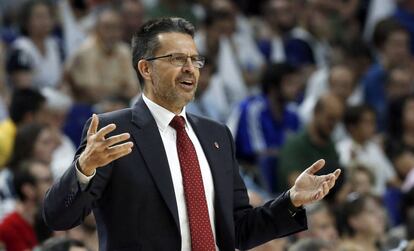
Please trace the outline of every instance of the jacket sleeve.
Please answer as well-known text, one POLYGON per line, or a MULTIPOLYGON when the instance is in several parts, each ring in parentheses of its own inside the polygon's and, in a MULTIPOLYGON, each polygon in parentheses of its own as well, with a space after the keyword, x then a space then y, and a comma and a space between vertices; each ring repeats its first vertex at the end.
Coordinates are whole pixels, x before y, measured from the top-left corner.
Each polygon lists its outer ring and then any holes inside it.
MULTIPOLYGON (((268 202, 260 207, 254 208, 249 204, 249 200, 244 183, 240 175, 238 165, 235 156, 233 143, 232 147, 233 161, 234 191, 233 210, 236 248, 243 250, 250 249, 271 240, 293 234, 300 231, 307 229, 306 211, 302 208, 295 208, 291 202, 289 193, 285 192, 275 199, 268 202)), ((230 131, 227 129, 231 141, 232 139, 230 131)))
MULTIPOLYGON (((76 162, 86 146, 86 135, 91 119, 89 119, 85 125, 83 130, 81 144, 78 149, 72 164, 63 175, 49 190, 46 194, 42 213, 46 224, 53 230, 66 230, 74 227, 82 223, 84 218, 91 212, 94 202, 99 199, 111 175, 112 164, 98 168, 95 175, 84 189, 82 189, 76 174, 76 162)), ((104 125, 100 118, 100 126, 104 125)))

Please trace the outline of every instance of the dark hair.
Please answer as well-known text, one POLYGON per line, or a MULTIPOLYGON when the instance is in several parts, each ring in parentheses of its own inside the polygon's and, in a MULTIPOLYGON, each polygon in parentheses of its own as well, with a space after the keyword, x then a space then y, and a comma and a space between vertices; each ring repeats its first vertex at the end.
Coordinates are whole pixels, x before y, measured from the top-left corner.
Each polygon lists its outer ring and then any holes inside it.
POLYGON ((38 138, 42 131, 46 129, 47 127, 45 124, 31 123, 30 124, 24 125, 18 129, 15 140, 12 154, 8 164, 8 167, 12 170, 16 170, 21 163, 25 160, 29 160, 32 158, 34 147, 38 138))
POLYGON ((191 23, 186 20, 182 18, 176 17, 171 17, 167 18, 162 18, 154 19, 150 20, 143 24, 139 30, 133 35, 131 43, 132 51, 132 61, 133 67, 136 71, 139 79, 143 84, 143 80, 137 68, 137 64, 141 59, 152 56, 155 51, 160 46, 157 35, 164 33, 176 32, 191 35, 189 36, 194 37, 195 28, 191 23))
POLYGON ((40 251, 69 251, 71 247, 86 247, 84 243, 82 241, 64 238, 58 237, 47 239, 44 243, 40 248, 40 251))
POLYGON ((370 106, 366 104, 362 104, 360 105, 350 106, 346 108, 343 119, 345 127, 349 132, 349 129, 353 126, 358 124, 361 120, 364 113, 369 112, 373 113, 374 115, 376 114, 374 109, 370 106))
POLYGON ((45 98, 39 91, 30 89, 22 89, 20 90, 15 90, 12 95, 11 104, 9 109, 10 117, 16 124, 18 124, 23 121, 24 118, 27 113, 35 113, 39 110, 46 100, 45 98))
POLYGON ((395 32, 400 31, 407 33, 408 33, 406 29, 399 23, 393 18, 387 18, 383 20, 379 21, 375 27, 373 35, 373 42, 374 46, 378 49, 382 49, 382 48, 387 41, 390 35, 395 32))
POLYGON ((281 84, 283 80, 287 75, 292 74, 297 72, 297 68, 296 68, 290 64, 286 63, 275 63, 268 65, 262 76, 261 82, 262 84, 262 90, 264 94, 268 94, 270 90, 270 89, 275 88, 280 91, 281 84))
POLYGON ((366 194, 362 195, 357 193, 351 193, 350 195, 349 193, 347 200, 344 204, 342 208, 342 217, 339 218, 343 221, 342 223, 341 230, 347 233, 352 236, 355 234, 355 231, 349 223, 349 219, 352 217, 356 216, 363 212, 364 209, 368 200, 372 199, 378 203, 380 203, 379 199, 373 195, 366 194))
POLYGON ((16 194, 17 198, 23 201, 27 200, 26 194, 22 191, 23 186, 27 184, 34 186, 36 185, 36 177, 32 174, 30 170, 30 165, 34 163, 32 162, 22 162, 16 170, 13 170, 13 188, 16 194))
POLYGON ((20 31, 23 35, 28 36, 28 27, 29 23, 34 7, 39 6, 37 5, 42 5, 46 6, 49 10, 51 15, 53 15, 52 11, 52 7, 48 0, 30 0, 23 4, 20 11, 20 31))

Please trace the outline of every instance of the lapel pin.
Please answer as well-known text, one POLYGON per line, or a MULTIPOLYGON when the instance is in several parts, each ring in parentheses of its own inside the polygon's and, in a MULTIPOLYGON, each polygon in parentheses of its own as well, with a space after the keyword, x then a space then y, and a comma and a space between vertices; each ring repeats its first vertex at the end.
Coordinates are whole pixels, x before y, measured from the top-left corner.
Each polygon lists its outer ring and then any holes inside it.
POLYGON ((215 148, 219 149, 220 146, 219 145, 217 142, 214 142, 214 144, 215 148))

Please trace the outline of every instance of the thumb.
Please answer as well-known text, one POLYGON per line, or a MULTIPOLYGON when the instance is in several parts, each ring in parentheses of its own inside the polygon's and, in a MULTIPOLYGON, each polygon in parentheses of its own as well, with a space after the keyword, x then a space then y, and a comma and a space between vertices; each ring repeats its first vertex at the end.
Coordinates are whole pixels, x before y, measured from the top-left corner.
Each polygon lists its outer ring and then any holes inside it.
POLYGON ((314 174, 320 170, 325 164, 325 160, 323 159, 321 159, 317 161, 304 171, 308 174, 314 174))

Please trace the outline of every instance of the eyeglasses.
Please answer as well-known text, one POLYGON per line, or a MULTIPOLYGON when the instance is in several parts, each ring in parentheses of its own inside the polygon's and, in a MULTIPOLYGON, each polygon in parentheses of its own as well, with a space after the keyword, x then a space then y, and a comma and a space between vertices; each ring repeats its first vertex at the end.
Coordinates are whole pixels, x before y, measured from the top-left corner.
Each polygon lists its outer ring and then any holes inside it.
POLYGON ((181 67, 185 65, 187 63, 187 59, 190 58, 193 66, 200 69, 204 66, 205 62, 205 57, 200 55, 195 55, 189 56, 183 53, 174 53, 170 54, 156 57, 145 58, 145 60, 150 61, 163 58, 169 58, 169 62, 173 65, 181 67))

